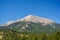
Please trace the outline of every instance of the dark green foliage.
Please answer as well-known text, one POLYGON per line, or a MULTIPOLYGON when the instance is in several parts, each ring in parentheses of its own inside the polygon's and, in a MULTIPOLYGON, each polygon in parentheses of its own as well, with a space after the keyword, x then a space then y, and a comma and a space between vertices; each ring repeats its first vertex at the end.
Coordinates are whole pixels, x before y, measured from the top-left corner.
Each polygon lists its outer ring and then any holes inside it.
POLYGON ((5 31, 3 34, 3 39, 1 40, 60 40, 60 32, 55 32, 51 34, 42 33, 38 34, 34 33, 30 33, 22 32, 23 33, 19 32, 18 32, 10 30, 11 31, 5 31))

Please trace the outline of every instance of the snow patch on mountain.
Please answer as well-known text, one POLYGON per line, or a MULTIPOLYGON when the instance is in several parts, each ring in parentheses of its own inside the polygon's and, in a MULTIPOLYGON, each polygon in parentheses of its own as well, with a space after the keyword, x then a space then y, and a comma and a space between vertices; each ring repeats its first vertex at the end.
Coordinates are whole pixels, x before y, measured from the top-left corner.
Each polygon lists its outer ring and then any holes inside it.
POLYGON ((5 25, 7 26, 11 24, 15 23, 15 21, 8 21, 5 25))

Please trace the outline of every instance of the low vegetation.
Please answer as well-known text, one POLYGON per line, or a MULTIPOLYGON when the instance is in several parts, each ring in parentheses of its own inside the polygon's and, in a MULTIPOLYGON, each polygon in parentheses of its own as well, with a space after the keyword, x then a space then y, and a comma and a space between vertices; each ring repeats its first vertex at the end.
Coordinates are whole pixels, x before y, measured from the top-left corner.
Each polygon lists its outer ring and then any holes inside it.
POLYGON ((0 40, 60 40, 60 32, 56 32, 49 34, 43 33, 37 34, 39 33, 34 33, 22 32, 18 32, 10 30, 6 30, 8 31, 2 31, 4 32, 0 35, 2 35, 2 39, 0 40))

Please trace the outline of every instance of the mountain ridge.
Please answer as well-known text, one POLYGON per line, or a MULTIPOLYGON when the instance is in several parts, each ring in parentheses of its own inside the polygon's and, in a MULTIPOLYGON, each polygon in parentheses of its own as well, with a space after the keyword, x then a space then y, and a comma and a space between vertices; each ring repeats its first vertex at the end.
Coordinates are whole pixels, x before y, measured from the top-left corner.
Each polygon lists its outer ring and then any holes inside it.
POLYGON ((30 21, 34 22, 35 23, 40 23, 38 22, 46 24, 53 23, 55 22, 51 20, 50 19, 37 16, 33 15, 29 15, 25 17, 17 20, 15 21, 9 21, 4 25, 8 25, 7 26, 16 22, 23 21, 27 22, 30 21))

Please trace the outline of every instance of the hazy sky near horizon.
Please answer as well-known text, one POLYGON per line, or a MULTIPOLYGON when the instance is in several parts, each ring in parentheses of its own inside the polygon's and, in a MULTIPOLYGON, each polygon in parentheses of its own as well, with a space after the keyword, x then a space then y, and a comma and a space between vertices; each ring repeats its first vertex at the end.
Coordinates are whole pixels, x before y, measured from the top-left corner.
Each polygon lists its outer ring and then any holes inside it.
POLYGON ((60 1, 58 0, 0 0, 0 24, 3 24, 7 22, 12 20, 16 20, 24 17, 28 15, 34 15, 43 17, 51 19, 59 23, 60 23, 60 1))

